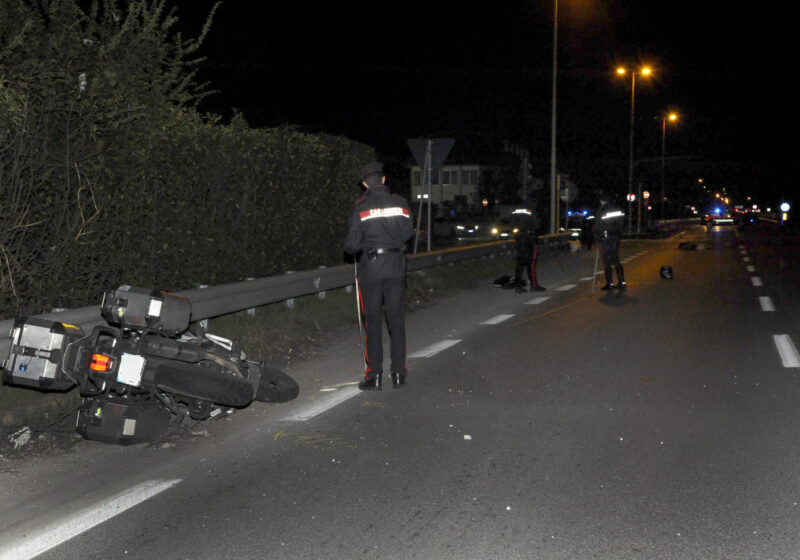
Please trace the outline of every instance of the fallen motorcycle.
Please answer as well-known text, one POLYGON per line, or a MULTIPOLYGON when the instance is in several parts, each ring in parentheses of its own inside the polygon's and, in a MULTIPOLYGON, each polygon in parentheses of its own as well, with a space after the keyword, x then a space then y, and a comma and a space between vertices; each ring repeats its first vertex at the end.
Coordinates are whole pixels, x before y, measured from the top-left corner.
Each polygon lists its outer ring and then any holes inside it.
POLYGON ((189 299, 169 292, 125 285, 104 294, 100 314, 109 325, 96 325, 88 335, 78 326, 35 318, 19 320, 11 332, 12 346, 10 355, 2 365, 4 383, 46 390, 66 391, 78 385, 82 399, 75 430, 86 439, 126 445, 156 440, 165 430, 174 416, 205 420, 225 410, 245 407, 253 401, 285 402, 296 398, 299 392, 298 384, 285 373, 264 363, 249 360, 232 340, 209 334, 197 336, 188 332, 191 310, 189 299))

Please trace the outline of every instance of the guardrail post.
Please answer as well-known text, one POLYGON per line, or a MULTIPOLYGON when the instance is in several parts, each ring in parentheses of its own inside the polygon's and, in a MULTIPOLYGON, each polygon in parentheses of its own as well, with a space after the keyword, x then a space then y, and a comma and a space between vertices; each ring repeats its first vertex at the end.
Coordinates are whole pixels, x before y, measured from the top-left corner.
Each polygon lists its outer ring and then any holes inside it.
MULTIPOLYGON (((256 314, 256 308, 248 308, 245 313, 249 316, 255 316, 256 314)), ((249 277, 245 279, 247 280, 245 281, 252 281, 256 279, 253 277, 249 277)))
MULTIPOLYGON (((209 323, 207 318, 203 319, 202 319, 198 322, 200 326, 204 331, 208 331, 208 327, 209 323)), ((197 287, 200 289, 206 289, 210 286, 203 284, 202 284, 197 287)))
MULTIPOLYGON (((290 309, 294 309, 294 299, 293 297, 285 300, 286 307, 290 309)), ((294 273, 294 271, 286 271, 285 275, 286 274, 289 275, 294 273)))
MULTIPOLYGON (((323 300, 326 298, 326 291, 323 290, 318 292, 318 299, 323 300)), ((315 288, 318 288, 321 278, 317 278, 316 280, 315 278, 315 288)), ((323 265, 318 267, 319 269, 323 269, 327 268, 327 267, 323 265)))

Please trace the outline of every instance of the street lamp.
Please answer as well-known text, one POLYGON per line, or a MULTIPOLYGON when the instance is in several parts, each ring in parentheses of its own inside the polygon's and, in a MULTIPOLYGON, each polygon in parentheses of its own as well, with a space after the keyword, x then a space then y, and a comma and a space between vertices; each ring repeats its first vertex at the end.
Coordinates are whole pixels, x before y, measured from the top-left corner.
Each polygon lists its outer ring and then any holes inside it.
POLYGON ((558 0, 554 0, 553 50, 552 71, 552 100, 551 123, 551 145, 550 180, 551 191, 550 202, 550 233, 556 233, 556 198, 558 195, 556 181, 557 183, 556 170, 556 125, 557 61, 557 41, 558 19, 558 0))
MULTIPOLYGON (((631 92, 630 115, 630 136, 629 159, 629 173, 628 192, 632 193, 633 164, 634 142, 634 126, 635 104, 635 92, 636 74, 638 73, 644 76, 648 76, 653 72, 650 67, 645 66, 638 70, 634 70, 630 72, 631 76, 631 92)), ((639 192, 638 201, 637 236, 639 232, 641 220, 641 192, 639 192)), ((617 70, 617 74, 621 76, 627 73, 627 69, 620 66, 617 70)), ((629 214, 629 231, 631 228, 631 219, 629 214)))
POLYGON ((673 122, 677 121, 677 114, 673 113, 669 113, 662 118, 662 142, 661 165, 661 197, 660 206, 661 204, 660 213, 662 222, 664 219, 664 211, 665 189, 665 141, 666 125, 667 121, 673 122))

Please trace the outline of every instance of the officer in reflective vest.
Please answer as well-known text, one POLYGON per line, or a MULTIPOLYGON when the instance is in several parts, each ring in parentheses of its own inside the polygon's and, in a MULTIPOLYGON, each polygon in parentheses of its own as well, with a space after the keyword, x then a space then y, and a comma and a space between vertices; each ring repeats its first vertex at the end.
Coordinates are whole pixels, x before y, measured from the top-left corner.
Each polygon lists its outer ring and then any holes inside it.
POLYGON ((600 200, 600 206, 595 215, 594 226, 594 232, 595 238, 602 248, 602 252, 605 268, 606 285, 600 289, 609 290, 615 287, 625 290, 626 286, 623 268, 619 258, 619 250, 625 215, 620 208, 613 204, 607 194, 602 194, 600 200), (616 269, 618 281, 616 287, 613 282, 612 267, 616 269))
POLYGON ((413 223, 408 203, 404 198, 390 193, 381 163, 375 162, 362 167, 360 174, 366 193, 357 202, 349 223, 349 228, 343 250, 358 257, 357 276, 357 287, 366 330, 364 379, 359 383, 360 390, 380 390, 382 386, 383 353, 381 312, 384 308, 390 336, 391 372, 393 387, 400 388, 405 387, 407 374, 404 311, 404 297, 406 273, 406 243, 413 234, 413 223))
POLYGON ((530 282, 530 291, 545 291, 544 287, 539 284, 536 275, 536 266, 539 251, 537 231, 539 224, 536 214, 535 200, 530 199, 512 211, 512 222, 517 230, 515 238, 516 263, 514 279, 516 292, 524 292, 525 282, 524 276, 527 275, 530 282))

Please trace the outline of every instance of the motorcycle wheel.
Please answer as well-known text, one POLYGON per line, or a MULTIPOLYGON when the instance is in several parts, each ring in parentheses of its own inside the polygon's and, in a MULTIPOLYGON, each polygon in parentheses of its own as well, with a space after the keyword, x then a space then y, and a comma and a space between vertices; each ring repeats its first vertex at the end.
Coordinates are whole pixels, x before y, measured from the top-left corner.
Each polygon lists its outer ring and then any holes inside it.
POLYGON ((200 400, 209 401, 222 406, 243 407, 253 401, 253 388, 250 381, 227 373, 214 364, 197 365, 172 361, 163 361, 155 366, 155 383, 158 388, 165 392, 200 400))
POLYGON ((285 373, 273 367, 266 365, 261 365, 261 369, 259 386, 255 396, 255 400, 261 402, 279 403, 289 401, 295 399, 299 393, 299 386, 295 380, 285 373))

